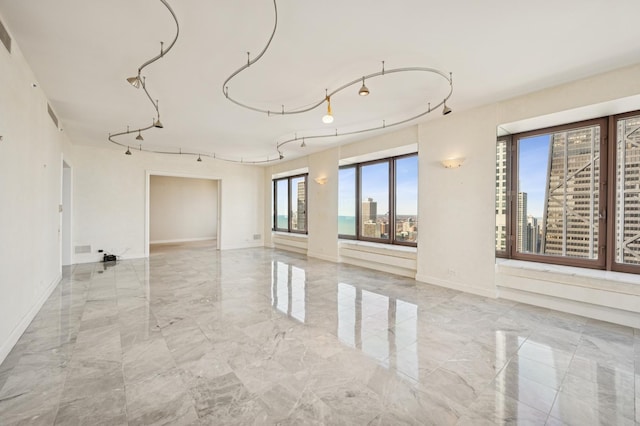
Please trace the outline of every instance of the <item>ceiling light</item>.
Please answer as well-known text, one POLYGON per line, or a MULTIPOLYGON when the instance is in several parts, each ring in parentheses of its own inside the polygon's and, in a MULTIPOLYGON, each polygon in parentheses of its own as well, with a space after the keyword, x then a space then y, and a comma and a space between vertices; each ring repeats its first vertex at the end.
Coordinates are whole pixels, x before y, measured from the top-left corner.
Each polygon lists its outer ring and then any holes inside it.
POLYGON ((132 155, 131 151, 130 151, 129 147, 127 147, 127 151, 124 153, 127 155, 132 155))
POLYGON ((334 120, 331 109, 330 97, 328 96, 327 95, 326 100, 328 104, 327 109, 327 113, 322 119, 323 123, 328 124, 332 123, 334 120))
POLYGON ((141 132, 139 129, 139 133, 138 135, 135 139, 140 141, 144 141, 144 139, 141 134, 141 132))
POLYGON ((358 94, 361 96, 366 96, 370 94, 369 90, 366 86, 365 83, 365 78, 363 75, 362 80, 362 86, 359 91, 358 94))
POLYGON ((306 147, 306 143, 303 137, 303 140, 300 146, 300 147, 304 148, 306 147))
POLYGON ((197 161, 198 162, 202 162, 202 160, 200 154, 199 155, 197 161))
POLYGON ((163 124, 160 122, 159 117, 158 118, 154 123, 154 127, 159 128, 163 128, 163 124))
POLYGON ((445 100, 443 105, 444 105, 442 114, 445 115, 447 115, 451 113, 452 111, 446 104, 446 100, 445 100))
POLYGON ((138 76, 128 78, 126 79, 133 87, 137 89, 141 87, 142 83, 142 81, 140 77, 140 74, 136 75, 138 76))

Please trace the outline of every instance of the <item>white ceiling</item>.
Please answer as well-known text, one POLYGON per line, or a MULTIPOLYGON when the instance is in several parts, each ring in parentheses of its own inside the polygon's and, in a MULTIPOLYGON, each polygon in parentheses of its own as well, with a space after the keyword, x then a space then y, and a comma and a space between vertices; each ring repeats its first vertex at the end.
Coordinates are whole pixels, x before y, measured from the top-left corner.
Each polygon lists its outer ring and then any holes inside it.
MULTIPOLYGON (((278 30, 266 55, 230 83, 230 93, 241 100, 267 108, 294 107, 322 99, 325 87, 331 90, 362 75, 380 71, 383 59, 387 69, 412 66, 431 67, 453 73, 454 91, 449 103, 455 112, 628 65, 640 61, 640 1, 636 0, 488 0, 484 1, 380 0, 280 0, 278 30)), ((161 40, 168 44, 176 33, 172 18, 159 0, 115 0, 103 1, 71 0, 0 0, 0 16, 25 56, 73 143, 114 147, 107 139, 108 134, 149 125, 155 112, 142 91, 133 89, 124 79, 136 74, 138 66, 159 52, 161 40)), ((151 96, 159 100, 163 129, 152 129, 144 135, 143 147, 153 149, 179 149, 250 161, 274 158, 276 142, 328 130, 322 123, 323 108, 295 116, 269 116, 237 107, 224 97, 221 86, 226 77, 246 62, 248 50, 254 58, 266 43, 273 26, 273 3, 269 0, 168 0, 179 19, 181 32, 175 47, 162 59, 143 70, 151 96)), ((352 130, 404 118, 423 109, 426 101, 441 101, 448 88, 419 72, 382 76, 366 83, 372 93, 367 97, 357 97, 357 86, 331 98, 335 120, 329 130, 352 130)), ((283 149, 286 160, 357 139, 344 137, 309 141, 304 149, 294 142, 283 149)), ((134 134, 118 140, 137 146, 134 134)), ((440 116, 439 111, 421 120, 440 116)))

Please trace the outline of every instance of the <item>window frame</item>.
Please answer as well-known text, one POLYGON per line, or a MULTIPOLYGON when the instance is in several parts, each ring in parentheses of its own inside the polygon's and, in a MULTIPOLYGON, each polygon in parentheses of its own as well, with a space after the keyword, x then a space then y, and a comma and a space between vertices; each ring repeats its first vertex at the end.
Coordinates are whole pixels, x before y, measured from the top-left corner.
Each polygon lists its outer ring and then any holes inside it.
POLYGON ((615 221, 617 212, 616 208, 617 186, 616 176, 617 162, 618 120, 636 116, 640 116, 640 110, 636 110, 609 116, 608 116, 610 133, 612 136, 608 148, 608 153, 610 160, 610 166, 607 178, 610 183, 607 198, 608 205, 612 207, 607 213, 607 238, 606 243, 611 249, 607 251, 607 270, 629 273, 640 274, 640 265, 625 264, 616 262, 615 257, 616 246, 615 235, 615 221))
POLYGON ((284 177, 272 179, 273 203, 272 232, 283 232, 307 235, 308 233, 308 173, 303 173, 284 177), (292 201, 292 180, 299 178, 304 178, 305 196, 305 230, 292 229, 293 210, 292 201), (277 187, 280 181, 287 181, 287 203, 288 209, 287 224, 287 228, 279 228, 277 220, 278 214, 278 209, 277 205, 278 197, 278 191, 277 187))
MULTIPOLYGON (((625 118, 640 116, 640 110, 636 110, 607 116, 549 127, 498 137, 496 142, 507 140, 507 187, 506 252, 496 251, 496 258, 503 258, 602 270, 636 274, 640 274, 640 265, 618 263, 615 258, 616 248, 615 232, 617 208, 616 204, 617 178, 616 174, 617 166, 618 121, 625 118), (562 256, 526 253, 518 253, 515 242, 517 238, 517 202, 519 158, 518 144, 521 139, 534 136, 593 126, 595 124, 600 125, 600 171, 598 189, 599 193, 598 208, 594 213, 598 216, 598 259, 593 260, 562 256)), ((496 172, 496 182, 499 177, 496 172)))
MULTIPOLYGON (((417 247, 417 241, 415 242, 396 240, 395 236, 396 220, 396 183, 396 160, 415 156, 419 161, 418 152, 406 154, 340 166, 338 170, 353 168, 355 171, 355 193, 356 231, 355 235, 338 234, 339 239, 363 241, 384 244, 414 247, 417 247), (362 167, 384 163, 388 163, 388 192, 389 214, 389 239, 365 237, 362 234, 362 213, 361 209, 362 199, 362 167)), ((416 182, 419 185, 419 175, 416 182)))

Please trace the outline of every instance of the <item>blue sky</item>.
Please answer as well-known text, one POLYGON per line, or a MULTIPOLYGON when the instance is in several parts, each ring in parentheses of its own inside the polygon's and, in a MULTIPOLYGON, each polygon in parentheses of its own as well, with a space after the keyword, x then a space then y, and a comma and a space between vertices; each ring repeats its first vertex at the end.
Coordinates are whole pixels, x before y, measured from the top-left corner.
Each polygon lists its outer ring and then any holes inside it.
POLYGON ((519 159, 518 163, 519 167, 519 181, 518 192, 527 192, 527 213, 536 217, 543 217, 544 202, 548 171, 547 172, 551 135, 548 134, 521 139, 519 143, 519 159))

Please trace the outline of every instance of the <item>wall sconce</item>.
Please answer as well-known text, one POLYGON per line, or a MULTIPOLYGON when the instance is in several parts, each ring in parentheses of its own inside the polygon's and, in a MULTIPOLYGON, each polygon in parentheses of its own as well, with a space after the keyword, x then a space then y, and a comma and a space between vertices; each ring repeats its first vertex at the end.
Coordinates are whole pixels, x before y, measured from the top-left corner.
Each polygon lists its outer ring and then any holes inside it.
POLYGON ((465 159, 466 158, 457 158, 453 159, 449 159, 443 160, 440 162, 443 166, 443 167, 451 169, 452 168, 460 168, 463 163, 465 159))
POLYGON ((326 176, 322 176, 324 177, 317 177, 314 179, 317 184, 323 185, 327 183, 328 179, 326 176))

